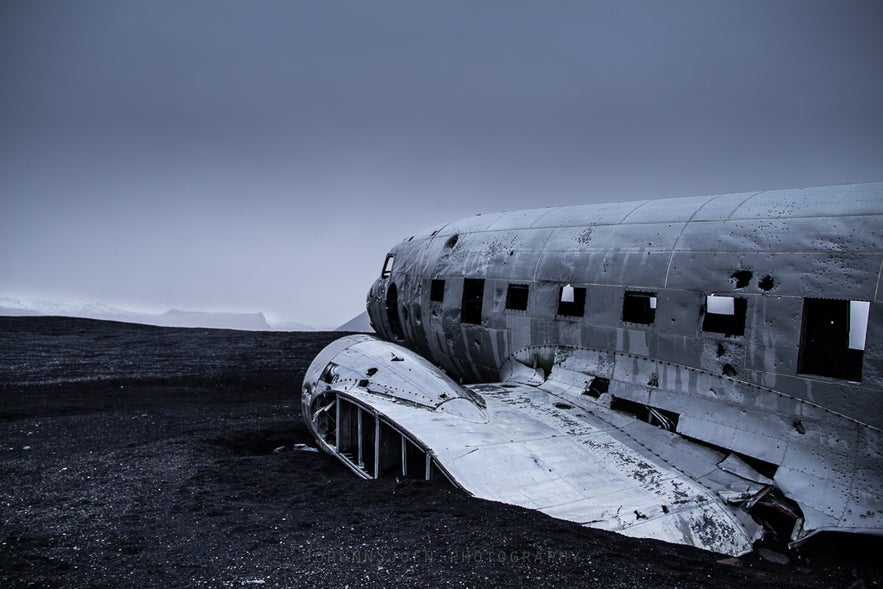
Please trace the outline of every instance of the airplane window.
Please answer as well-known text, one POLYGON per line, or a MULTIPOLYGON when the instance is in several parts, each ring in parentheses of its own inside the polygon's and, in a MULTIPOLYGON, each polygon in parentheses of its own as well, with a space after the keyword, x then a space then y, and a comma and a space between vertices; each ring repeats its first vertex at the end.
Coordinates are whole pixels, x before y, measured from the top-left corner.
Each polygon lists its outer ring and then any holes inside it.
POLYGON ((624 297, 622 313, 622 320, 626 322, 645 324, 652 324, 655 319, 656 304, 657 300, 655 293, 643 292, 631 292, 627 291, 624 297))
POLYGON ((506 308, 513 310, 527 310, 529 289, 529 285, 525 284, 509 284, 508 286, 506 300, 506 308))
POLYGON ((860 382, 870 303, 862 301, 805 298, 804 303, 803 317, 798 366, 798 373, 810 374, 860 382))
POLYGON ((394 254, 388 254, 385 260, 381 276, 381 278, 388 278, 391 274, 393 266, 394 260, 394 254))
POLYGON ((706 307, 702 325, 702 331, 722 333, 726 335, 744 335, 747 299, 739 297, 719 296, 713 294, 706 297, 706 307))
POLYGON ((434 279, 431 281, 430 296, 430 301, 435 302, 444 302, 445 280, 441 279, 434 279))
POLYGON ((481 324, 484 285, 485 279, 473 279, 465 278, 464 284, 461 308, 461 323, 481 324))
POLYGON ((561 288, 557 313, 558 315, 567 316, 582 317, 584 314, 586 291, 585 287, 577 287, 567 284, 561 288))

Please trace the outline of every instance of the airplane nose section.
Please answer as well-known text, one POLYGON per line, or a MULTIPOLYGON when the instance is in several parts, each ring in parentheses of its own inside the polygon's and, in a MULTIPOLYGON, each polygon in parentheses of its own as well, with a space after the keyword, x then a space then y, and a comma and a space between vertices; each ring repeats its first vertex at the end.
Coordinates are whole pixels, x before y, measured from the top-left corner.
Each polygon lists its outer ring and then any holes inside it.
POLYGON ((383 294, 385 290, 384 285, 385 280, 381 278, 377 278, 374 282, 369 290, 366 300, 366 309, 371 323, 379 335, 387 337, 382 331, 384 323, 382 319, 382 314, 384 310, 384 298, 383 294))
POLYGON ((404 338, 402 324, 398 314, 398 300, 396 284, 388 277, 381 277, 376 280, 372 286, 367 297, 366 306, 371 323, 378 335, 385 340, 401 342, 404 338))

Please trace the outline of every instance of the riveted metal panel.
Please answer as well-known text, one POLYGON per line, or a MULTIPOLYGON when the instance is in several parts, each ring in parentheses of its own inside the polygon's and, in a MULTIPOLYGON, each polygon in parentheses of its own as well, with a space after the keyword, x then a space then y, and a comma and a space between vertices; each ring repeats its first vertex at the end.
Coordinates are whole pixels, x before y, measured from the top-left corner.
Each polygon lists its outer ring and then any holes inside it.
POLYGON ((873 206, 874 194, 879 200, 880 188, 879 183, 816 187, 770 191, 758 194, 747 201, 734 212, 732 219, 754 219, 765 218, 771 215, 783 216, 828 217, 834 215, 858 215, 872 213, 879 214, 879 201, 873 206))
POLYGON ((701 368, 700 360, 702 352, 702 344, 700 340, 694 336, 676 334, 660 333, 658 336, 658 357, 660 361, 696 368, 701 368))
POLYGON ((633 202, 609 203, 549 209, 532 223, 532 227, 561 227, 591 225, 608 225, 621 223, 631 212, 647 201, 635 201, 633 202))
POLYGON ((503 212, 496 217, 493 222, 487 225, 487 231, 503 231, 529 228, 539 219, 552 210, 552 208, 541 208, 539 209, 532 209, 509 211, 503 212))
POLYGON ((510 334, 511 344, 512 350, 518 350, 528 346, 532 343, 531 328, 531 318, 525 314, 517 314, 511 313, 506 315, 506 324, 510 334))
POLYGON ((746 340, 758 346, 783 347, 795 347, 799 341, 803 309, 803 298, 799 297, 767 296, 752 295, 749 305, 752 310, 747 316, 746 340))
POLYGON ((583 346, 589 348, 615 350, 618 337, 619 328, 610 326, 596 325, 586 325, 584 324, 580 326, 581 332, 581 341, 583 346))
POLYGON ((670 252, 674 248, 683 225, 682 223, 655 223, 616 225, 594 225, 570 227, 555 228, 543 251, 553 252, 580 251, 619 251, 642 252, 646 251, 661 252, 670 252))
MULTIPOLYGON (((855 516, 833 514, 878 505, 880 432, 861 424, 883 425, 883 314, 877 302, 872 303, 861 383, 796 373, 805 297, 876 301, 883 297, 881 235, 883 184, 879 184, 520 211, 453 222, 425 241, 407 240, 394 248, 396 263, 392 278, 401 289, 401 305, 413 322, 405 328, 412 346, 442 355, 436 361, 468 379, 492 378, 498 362, 534 362, 548 374, 545 391, 578 396, 593 375, 608 374, 611 394, 680 414, 678 432, 781 465, 776 483, 803 508, 809 530, 829 527, 848 529, 869 525, 883 529, 878 516, 869 524, 855 516), (419 316, 429 282, 411 279, 420 274, 443 277, 462 290, 462 278, 486 278, 484 326, 461 326, 459 319, 460 292, 448 292, 443 321, 419 316), (744 336, 701 331, 706 294, 745 297, 747 306, 744 336), (657 293, 656 321, 648 326, 622 323, 622 292, 633 289, 657 293), (585 317, 557 317, 559 289, 566 284, 587 288, 585 317), (505 309, 504 294, 509 281, 530 284, 529 309, 517 312, 505 309), (867 447, 853 446, 855 454, 838 453, 838 440, 849 439, 850 427, 874 439, 867 447), (852 482, 847 481, 858 469, 855 459, 877 465, 852 482), (831 488, 846 498, 839 502, 826 500, 831 488), (510 344, 515 358, 503 357, 510 344), (420 324, 430 332, 421 340, 420 324)), ((386 282, 372 290, 372 319, 376 316, 386 282)))
POLYGON ((696 212, 691 221, 699 222, 713 220, 717 221, 730 219, 743 204, 758 193, 754 192, 752 193, 739 193, 715 196, 706 201, 696 212))
POLYGON ((666 290, 658 293, 656 319, 657 330, 662 334, 675 334, 693 336, 697 334, 700 322, 700 314, 704 308, 706 293, 680 290, 666 290))
POLYGON ((754 384, 779 389, 778 379, 783 376, 791 376, 797 373, 798 357, 798 349, 794 347, 782 347, 764 346, 761 342, 747 342, 745 349, 746 355, 745 372, 756 375, 750 379, 754 384))

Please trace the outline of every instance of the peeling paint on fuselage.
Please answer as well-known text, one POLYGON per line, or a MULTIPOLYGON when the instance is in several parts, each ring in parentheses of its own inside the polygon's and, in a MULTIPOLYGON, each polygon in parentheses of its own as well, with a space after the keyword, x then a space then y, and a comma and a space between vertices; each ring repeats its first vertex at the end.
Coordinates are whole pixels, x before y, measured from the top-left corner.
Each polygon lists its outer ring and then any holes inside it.
MULTIPOLYGON (((565 390, 581 401, 592 378, 609 379, 608 404, 657 410, 677 418, 674 433, 766 464, 777 487, 801 508, 804 521, 795 530, 794 541, 826 529, 883 534, 883 468, 880 457, 883 416, 883 183, 507 212, 464 219, 417 235, 393 248, 394 268, 371 287, 366 305, 378 335, 410 348, 464 382, 501 382, 504 367, 516 361, 541 371, 546 382, 533 390, 565 390), (843 332, 842 317, 831 315, 831 328, 808 310, 815 299, 868 302, 870 307, 864 351, 841 349, 829 340, 843 332), (626 292, 652 294, 655 306, 652 322, 623 320, 626 292), (464 280, 484 280, 480 317, 473 323, 463 323, 464 280), (586 289, 584 307, 559 314, 564 288, 586 289), (506 308, 507 290, 512 283, 528 287, 526 310, 506 308), (708 307, 709 295, 722 297, 745 314, 708 307), (430 300, 431 281, 444 281, 443 301, 430 300), (819 359, 852 364, 842 375, 819 359), (395 287, 396 304, 389 308, 387 295, 395 287)), ((713 525, 698 525, 698 518, 685 536, 700 536, 713 525)))

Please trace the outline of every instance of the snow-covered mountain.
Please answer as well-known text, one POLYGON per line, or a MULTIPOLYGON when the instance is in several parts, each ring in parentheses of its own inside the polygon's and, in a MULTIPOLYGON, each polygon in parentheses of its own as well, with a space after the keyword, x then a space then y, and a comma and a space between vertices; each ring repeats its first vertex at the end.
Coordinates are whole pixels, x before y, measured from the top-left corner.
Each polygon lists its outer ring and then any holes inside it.
POLYGON ((310 326, 299 324, 293 329, 287 324, 276 326, 269 324, 262 313, 235 313, 170 310, 160 314, 137 313, 102 304, 61 303, 53 301, 39 300, 24 301, 7 297, 0 297, 0 315, 15 316, 58 316, 77 317, 172 327, 191 327, 264 331, 270 331, 278 329, 296 331, 312 331, 317 329, 310 326))

